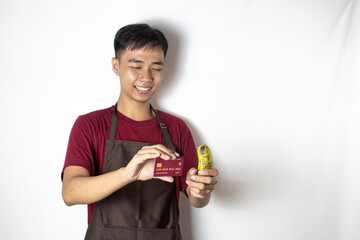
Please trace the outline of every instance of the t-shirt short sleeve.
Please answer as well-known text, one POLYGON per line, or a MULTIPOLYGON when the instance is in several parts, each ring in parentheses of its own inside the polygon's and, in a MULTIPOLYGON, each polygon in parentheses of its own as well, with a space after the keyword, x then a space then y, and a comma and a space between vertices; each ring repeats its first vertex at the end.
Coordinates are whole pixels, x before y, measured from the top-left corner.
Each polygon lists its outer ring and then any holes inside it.
POLYGON ((90 175, 94 175, 95 169, 93 159, 92 138, 89 134, 91 129, 91 126, 84 116, 79 116, 75 122, 71 131, 68 144, 65 160, 63 171, 66 167, 71 166, 79 166, 84 168, 88 171, 90 175))

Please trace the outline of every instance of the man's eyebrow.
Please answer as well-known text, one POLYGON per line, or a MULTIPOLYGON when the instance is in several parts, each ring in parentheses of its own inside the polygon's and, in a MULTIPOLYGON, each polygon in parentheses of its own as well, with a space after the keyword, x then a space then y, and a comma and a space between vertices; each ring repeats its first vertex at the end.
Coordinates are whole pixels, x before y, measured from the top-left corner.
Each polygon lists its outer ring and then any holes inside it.
MULTIPOLYGON (((129 59, 128 62, 131 63, 145 63, 141 60, 135 59, 129 59)), ((161 61, 156 61, 151 64, 159 65, 163 66, 165 64, 161 61)))
POLYGON ((153 64, 158 65, 164 66, 163 65, 165 64, 161 61, 157 61, 159 62, 153 62, 153 64))
POLYGON ((143 61, 136 59, 129 59, 128 63, 129 62, 134 63, 145 63, 143 61))

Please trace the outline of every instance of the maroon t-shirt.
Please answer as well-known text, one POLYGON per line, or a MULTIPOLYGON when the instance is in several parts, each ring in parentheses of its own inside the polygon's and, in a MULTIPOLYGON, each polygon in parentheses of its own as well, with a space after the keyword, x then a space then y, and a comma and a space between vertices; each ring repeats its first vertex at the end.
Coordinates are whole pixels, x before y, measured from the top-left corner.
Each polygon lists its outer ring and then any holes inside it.
MULTIPOLYGON (((71 131, 65 161, 63 170, 69 166, 81 166, 88 170, 91 177, 102 173, 105 151, 105 142, 109 137, 112 114, 114 106, 105 109, 92 112, 78 117, 71 131)), ((179 118, 164 112, 158 111, 163 120, 164 124, 166 125, 176 150, 180 155, 184 156, 185 161, 182 176, 175 178, 177 193, 177 198, 179 199, 180 186, 182 191, 186 194, 186 175, 188 170, 193 167, 197 168, 197 155, 195 145, 190 131, 184 121, 179 118)), ((140 142, 159 143, 163 143, 160 127, 155 117, 149 120, 141 121, 135 121, 118 112, 118 120, 116 132, 116 139, 140 142)), ((88 204, 88 219, 89 221, 94 210, 94 204, 88 204)))

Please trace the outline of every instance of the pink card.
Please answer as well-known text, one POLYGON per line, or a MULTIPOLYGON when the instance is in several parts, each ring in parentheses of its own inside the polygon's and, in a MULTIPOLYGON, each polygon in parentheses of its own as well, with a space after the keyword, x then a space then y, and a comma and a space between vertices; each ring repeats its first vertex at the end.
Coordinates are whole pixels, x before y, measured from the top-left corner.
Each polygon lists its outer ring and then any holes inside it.
POLYGON ((173 160, 165 160, 161 158, 156 158, 155 160, 154 173, 154 177, 174 176, 181 176, 182 174, 183 167, 184 157, 180 157, 173 160))

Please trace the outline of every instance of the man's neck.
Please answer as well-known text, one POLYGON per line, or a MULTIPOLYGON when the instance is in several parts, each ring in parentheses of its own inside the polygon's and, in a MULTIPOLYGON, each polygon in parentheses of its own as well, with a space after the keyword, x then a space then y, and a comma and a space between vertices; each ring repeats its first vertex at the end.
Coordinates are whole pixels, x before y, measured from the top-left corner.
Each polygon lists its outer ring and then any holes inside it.
POLYGON ((148 120, 154 117, 152 112, 150 109, 150 104, 149 102, 143 103, 139 102, 135 102, 131 103, 123 101, 119 98, 117 106, 117 110, 126 116, 136 121, 141 121, 148 120))

